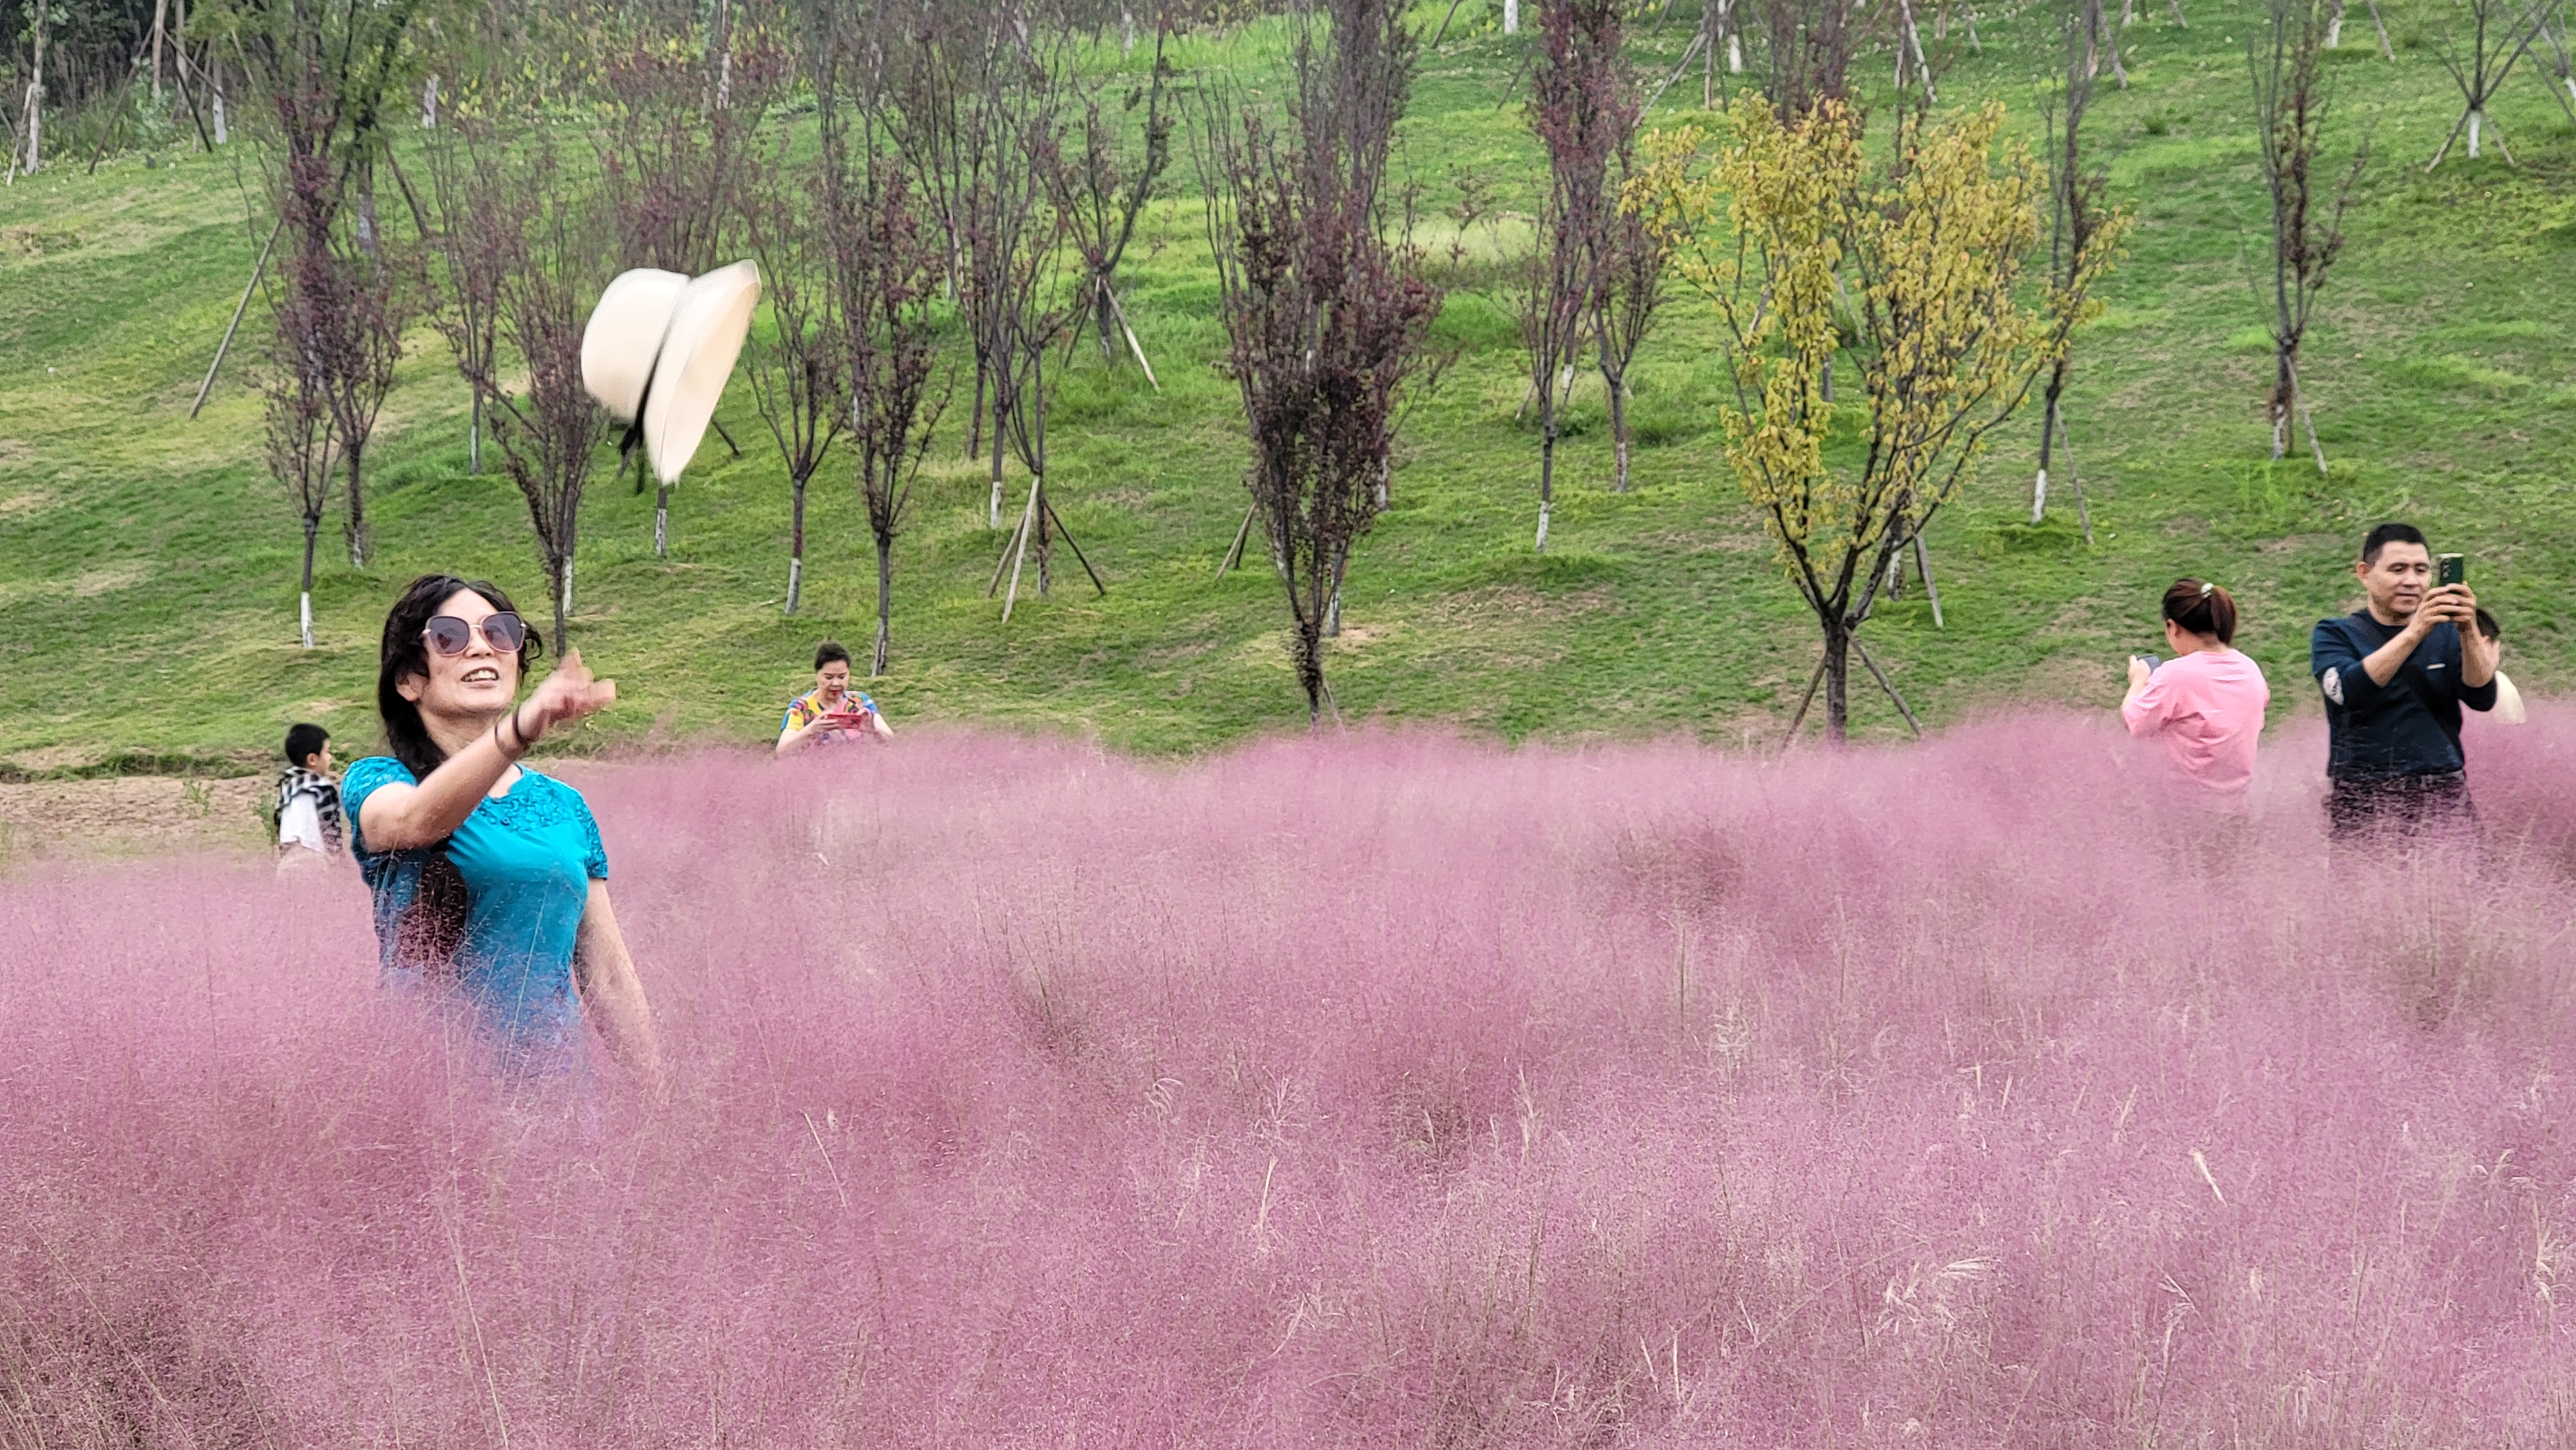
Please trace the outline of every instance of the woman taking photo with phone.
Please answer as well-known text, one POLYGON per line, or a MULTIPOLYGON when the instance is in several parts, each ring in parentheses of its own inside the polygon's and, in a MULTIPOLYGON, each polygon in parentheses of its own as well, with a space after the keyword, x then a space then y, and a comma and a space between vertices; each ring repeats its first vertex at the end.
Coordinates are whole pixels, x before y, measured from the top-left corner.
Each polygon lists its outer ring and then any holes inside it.
POLYGON ((523 702, 517 699, 525 668, 543 649, 502 592, 487 583, 434 574, 413 581, 389 613, 382 638, 378 703, 391 753, 353 762, 342 779, 353 850, 373 895, 383 983, 389 990, 443 993, 463 1007, 514 1078, 581 1074, 585 1015, 615 1057, 651 1091, 659 1093, 663 1077, 648 1004, 610 905, 604 848, 588 806, 576 790, 516 763, 548 730, 606 707, 616 699, 613 681, 595 681, 572 650, 523 702))
POLYGON ((2251 788, 2259 737, 2270 695, 2259 665, 2231 646, 2238 622, 2235 603, 2225 588, 2187 577, 2169 587, 2162 604, 2165 637, 2174 658, 2159 662, 2148 657, 2133 657, 2122 715, 2132 737, 2156 740, 2181 775, 2219 796, 2241 800, 2251 788))

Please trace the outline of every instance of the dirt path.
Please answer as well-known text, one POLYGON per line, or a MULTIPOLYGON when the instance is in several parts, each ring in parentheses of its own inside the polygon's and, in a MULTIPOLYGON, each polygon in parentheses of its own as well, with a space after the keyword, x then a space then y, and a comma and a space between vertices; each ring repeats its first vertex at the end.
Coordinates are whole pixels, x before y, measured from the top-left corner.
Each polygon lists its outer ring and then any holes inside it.
POLYGON ((264 825, 260 812, 273 785, 267 778, 197 779, 145 776, 0 784, 0 866, 32 858, 185 850, 257 850, 263 845, 264 825))

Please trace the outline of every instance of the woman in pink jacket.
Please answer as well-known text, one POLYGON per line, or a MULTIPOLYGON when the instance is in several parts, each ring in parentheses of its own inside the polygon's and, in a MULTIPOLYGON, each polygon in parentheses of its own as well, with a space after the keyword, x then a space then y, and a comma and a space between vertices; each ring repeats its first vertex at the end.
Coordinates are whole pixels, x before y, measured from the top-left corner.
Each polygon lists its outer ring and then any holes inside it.
POLYGON ((2177 581, 2164 595, 2162 610, 2167 641, 2175 657, 2162 663, 2146 657, 2133 657, 2122 713, 2131 735, 2160 744, 2180 774, 2211 792, 2240 799, 2250 788, 2270 690, 2257 664, 2232 647, 2238 612, 2229 592, 2213 584, 2188 578, 2177 581))

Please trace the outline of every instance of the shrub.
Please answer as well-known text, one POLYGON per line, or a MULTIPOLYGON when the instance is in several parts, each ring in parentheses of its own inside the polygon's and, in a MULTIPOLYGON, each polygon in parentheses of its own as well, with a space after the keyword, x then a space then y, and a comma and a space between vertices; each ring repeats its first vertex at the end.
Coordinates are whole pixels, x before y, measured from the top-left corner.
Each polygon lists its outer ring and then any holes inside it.
POLYGON ((574 769, 602 818, 618 897, 680 1085, 669 1107, 496 1088, 435 1019, 375 998, 367 907, 353 880, 314 883, 224 861, 29 870, 0 891, 0 1423, 5 1444, 1598 1444, 2563 1444, 2576 1371, 2560 1319, 2576 1244, 2576 987, 2564 903, 2576 846, 2576 718, 2543 708, 2531 728, 2472 740, 2489 846, 2480 860, 2331 861, 2318 841, 2313 728, 2276 740, 2243 822, 2195 814, 2100 722, 1999 719, 1912 750, 1741 760, 1682 745, 1517 754, 1411 735, 1271 743, 1186 767, 1124 762, 1078 746, 962 736, 782 766, 735 756, 574 769))

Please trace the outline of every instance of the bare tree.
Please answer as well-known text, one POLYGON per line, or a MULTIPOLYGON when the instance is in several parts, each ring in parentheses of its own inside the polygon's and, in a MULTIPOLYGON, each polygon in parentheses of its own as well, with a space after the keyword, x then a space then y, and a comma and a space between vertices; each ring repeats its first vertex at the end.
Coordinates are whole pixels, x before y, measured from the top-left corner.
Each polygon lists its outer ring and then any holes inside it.
POLYGON ((762 271, 764 294, 774 320, 774 338, 752 338, 750 375, 758 407, 780 450, 792 494, 791 553, 784 612, 794 615, 800 604, 807 488, 849 419, 850 390, 841 355, 845 331, 840 290, 833 285, 836 253, 829 214, 819 191, 827 176, 793 154, 793 133, 782 131, 768 167, 743 197, 750 238, 762 271))
MULTIPOLYGON (((303 351, 289 341, 309 334, 300 323, 278 326, 266 378, 266 458, 271 472, 297 507, 303 543, 298 626, 303 649, 314 649, 312 594, 318 533, 338 473, 337 438, 325 385, 303 351)), ((289 292, 276 299, 277 304, 292 309, 306 304, 300 292, 289 292)))
POLYGON ((1541 434, 1540 507, 1534 548, 1543 554, 1551 520, 1560 412, 1580 352, 1597 317, 1617 199, 1609 190, 1609 163, 1633 130, 1638 108, 1626 85, 1619 0, 1537 0, 1541 42, 1530 69, 1528 118, 1549 158, 1550 186, 1541 203, 1535 243, 1518 291, 1520 323, 1541 434))
MULTIPOLYGON (((2053 287, 2071 287, 2078 267, 2094 255, 2094 240, 2106 222, 2113 220, 2103 200, 2109 177, 2106 168, 2087 169, 2081 131, 2092 100, 2095 74, 2092 64, 2099 0, 2073 0, 2062 20, 2065 83, 2063 93, 2042 103, 2042 115, 2050 191, 2049 269, 2053 287)), ((2062 400, 2071 377, 2072 351, 2071 346, 2055 355, 2043 389, 2042 432, 2032 498, 2031 522, 2041 522, 2047 504, 2053 448, 2064 435, 2062 400)), ((2089 514, 2079 476, 2073 482, 2079 517, 2086 543, 2092 542, 2089 514)))
POLYGON ((1115 290, 1115 275, 1160 175, 1170 163, 1173 122, 1165 91, 1174 73, 1167 52, 1169 29, 1158 24, 1153 65, 1147 83, 1127 88, 1120 106, 1112 111, 1098 86, 1085 91, 1071 126, 1070 144, 1060 149, 1049 183, 1055 207, 1066 217, 1070 241, 1082 258, 1085 275, 1083 290, 1104 358, 1115 364, 1121 336, 1158 392, 1159 384, 1115 290), (1121 116, 1143 108, 1141 132, 1130 146, 1121 116))
POLYGON ((1761 0, 1769 74, 1768 97, 1783 121, 1810 112, 1826 101, 1840 101, 1846 94, 1849 67, 1877 22, 1861 0, 1761 0))
POLYGON ((1652 225, 1636 189, 1641 177, 1633 127, 1617 148, 1617 201, 1607 217, 1594 300, 1593 328, 1596 336, 1615 453, 1615 492, 1625 493, 1629 487, 1633 446, 1633 428, 1628 412, 1631 367, 1665 300, 1671 247, 1652 225))
MULTIPOLYGON (((570 172, 543 136, 526 145, 523 160, 487 133, 467 135, 433 176, 455 255, 491 270, 489 302, 499 341, 524 367, 525 383, 514 390, 504 376, 501 347, 494 346, 468 365, 464 344, 456 344, 461 367, 482 404, 507 474, 524 497, 554 606, 553 644, 559 655, 567 646, 575 592, 580 501, 610 420, 584 386, 580 353, 589 311, 608 278, 611 226, 599 191, 570 172)), ((452 297, 440 321, 453 340, 469 322, 452 297)), ((452 130, 467 131, 463 118, 453 119, 452 130)))
MULTIPOLYGON (((640 29, 620 26, 614 10, 603 6, 598 22, 608 48, 601 70, 600 162, 614 206, 621 264, 698 275, 720 264, 740 211, 736 192, 755 147, 758 122, 785 70, 785 49, 774 33, 739 22, 732 0, 721 0, 703 20, 695 10, 676 17, 645 17, 640 29)), ((667 556, 670 482, 660 482, 656 493, 655 554, 667 556)), ((733 452, 740 452, 718 421, 713 428, 733 452)), ((644 474, 639 454, 634 489, 641 494, 644 474)), ((628 454, 641 432, 629 431, 628 454)))
POLYGON ((2332 191, 2317 173, 2325 147, 2332 96, 2321 58, 2329 18, 2324 0, 2267 0, 2264 29, 2248 38, 2248 55, 2272 225, 2271 329, 2276 372, 2266 400, 2275 462, 2287 454, 2294 413, 2305 422, 2319 472, 2327 467, 2302 388, 2298 367, 2300 351, 2316 299, 2343 245, 2342 221, 2353 189, 2367 162, 2367 140, 2356 147, 2351 167, 2332 191))
POLYGON ((437 230, 429 240, 444 283, 437 320, 471 392, 468 458, 468 474, 480 475, 484 391, 472 384, 475 378, 492 374, 499 339, 498 296, 501 263, 486 250, 497 238, 493 230, 472 225, 474 219, 460 209, 478 195, 473 170, 480 159, 467 154, 459 116, 424 148, 431 185, 431 211, 437 230))
POLYGON ((839 83, 838 65, 827 60, 818 73, 825 236, 839 319, 845 383, 851 399, 851 449, 856 455, 859 488, 867 510, 877 566, 877 617, 870 675, 883 675, 889 659, 894 547, 907 522, 912 492, 946 396, 932 394, 937 362, 935 305, 944 272, 943 240, 920 221, 909 170, 883 146, 878 116, 867 96, 853 108, 839 83))
MULTIPOLYGON (((995 293, 1003 269, 990 254, 998 192, 988 173, 1008 136, 988 116, 1011 62, 1008 34, 1026 32, 1025 18, 1006 0, 1002 25, 965 7, 933 0, 897 0, 905 7, 884 23, 902 26, 899 63, 886 67, 900 149, 917 171, 923 197, 938 220, 946 250, 946 287, 959 310, 972 355, 973 391, 964 448, 967 458, 980 455, 1003 329, 994 317, 995 293)), ((988 527, 1000 528, 999 441, 988 507, 988 527)))
POLYGON ((347 505, 345 537, 352 566, 364 567, 369 541, 362 482, 365 450, 393 376, 416 293, 409 260, 385 244, 364 211, 364 177, 383 144, 382 122, 407 64, 403 40, 422 0, 248 0, 222 13, 222 24, 267 110, 263 152, 286 246, 271 278, 272 303, 292 293, 293 305, 271 306, 280 331, 275 352, 319 393, 332 413, 347 505))
MULTIPOLYGON (((2438 168, 2465 127, 2469 159, 2481 156, 2481 130, 2493 128, 2487 110, 2517 63, 2540 37, 2556 0, 2452 0, 2450 13, 2456 22, 2464 20, 2468 34, 2463 38, 2455 24, 2440 29, 2437 51, 2463 97, 2464 109, 2425 170, 2438 168)), ((2500 129, 2494 129, 2494 138, 2509 164, 2514 161, 2500 129)))
POLYGON ((1375 520, 1403 400, 1432 364, 1425 342, 1441 296, 1421 274, 1421 254, 1403 234, 1409 211, 1388 189, 1392 134, 1408 98, 1419 46, 1397 0, 1322 0, 1296 31, 1290 121, 1284 131, 1246 102, 1212 105, 1200 158, 1228 341, 1225 359, 1246 409, 1252 453, 1250 487, 1278 564, 1292 615, 1292 659, 1314 723, 1330 701, 1321 642, 1350 552, 1375 520))
MULTIPOLYGON (((1034 61, 1012 68, 980 117, 992 134, 979 254, 987 319, 993 330, 993 484, 1000 488, 1005 444, 1030 475, 1028 502, 1000 557, 988 595, 1000 589, 1005 565, 1009 580, 1002 617, 1006 623, 1014 608, 1022 566, 1035 549, 1037 593, 1050 593, 1053 542, 1068 537, 1049 495, 1046 419, 1051 396, 1047 355, 1079 320, 1061 285, 1062 251, 1069 231, 1067 213, 1051 204, 1047 179, 1062 170, 1059 74, 1054 63, 1034 61)), ((1082 559, 1097 590, 1106 586, 1082 559)))
POLYGON ((2576 48, 2571 48, 2567 15, 2563 6, 2552 6, 2544 16, 2538 30, 2538 38, 2547 48, 2541 58, 2554 82, 2549 89, 2568 116, 2572 124, 2576 124, 2576 48))

